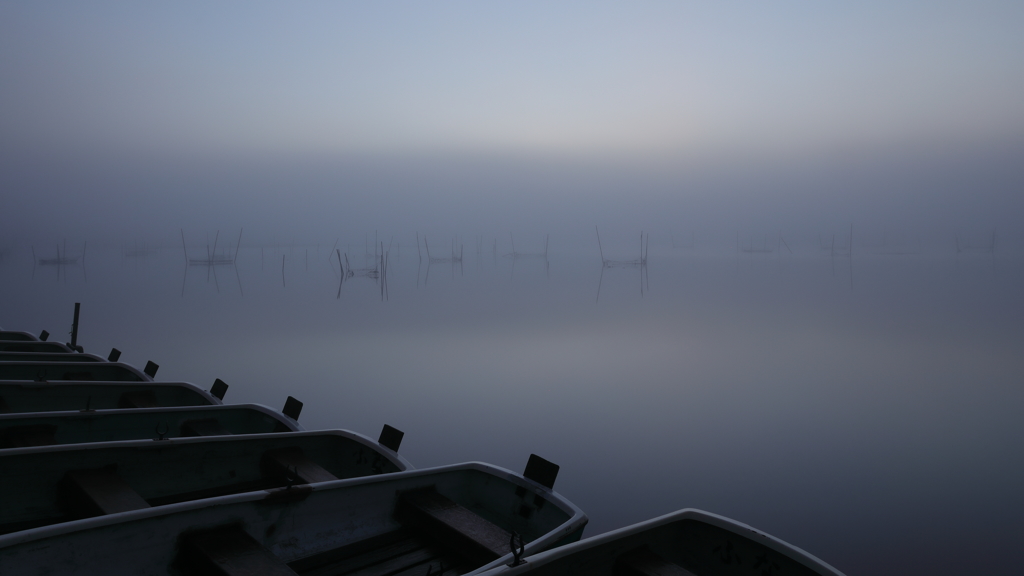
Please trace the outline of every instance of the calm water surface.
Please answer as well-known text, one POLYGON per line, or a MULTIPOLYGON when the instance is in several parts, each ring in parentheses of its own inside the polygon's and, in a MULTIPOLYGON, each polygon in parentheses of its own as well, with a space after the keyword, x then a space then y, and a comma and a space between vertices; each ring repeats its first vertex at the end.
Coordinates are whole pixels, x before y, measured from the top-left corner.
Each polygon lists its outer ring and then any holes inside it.
POLYGON ((242 248, 237 267, 186 267, 180 250, 160 250, 128 259, 117 249, 92 249, 84 266, 34 267, 27 249, 9 251, 0 263, 3 329, 48 331, 65 342, 75 302, 82 302, 80 341, 90 353, 122 349, 122 360, 142 367, 148 359, 160 364, 159 380, 187 380, 207 387, 218 377, 231 386, 225 401, 263 403, 279 409, 289 394, 306 403, 300 421, 308 428, 346 428, 374 437, 385 422, 407 432, 401 452, 418 468, 479 459, 521 472, 531 452, 562 465, 555 489, 587 511, 589 536, 685 507, 701 508, 748 523, 809 551, 849 574, 1020 574, 1024 501, 1024 265, 1012 257, 869 256, 832 260, 826 254, 739 255, 668 249, 652 250, 649 268, 603 268, 597 254, 551 254, 546 261, 466 251, 462 265, 422 262, 412 249, 390 254, 386 296, 377 280, 358 276, 340 283, 326 246, 282 248, 242 248))

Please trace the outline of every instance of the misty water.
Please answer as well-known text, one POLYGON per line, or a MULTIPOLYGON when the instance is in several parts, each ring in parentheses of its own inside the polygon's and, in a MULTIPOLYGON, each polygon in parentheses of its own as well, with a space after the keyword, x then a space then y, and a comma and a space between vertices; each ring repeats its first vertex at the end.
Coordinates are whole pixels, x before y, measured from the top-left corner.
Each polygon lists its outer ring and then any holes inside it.
MULTIPOLYGON (((123 350, 122 361, 142 367, 149 359, 160 365, 158 380, 186 380, 208 388, 217 377, 230 384, 226 403, 258 402, 280 409, 289 394, 306 403, 299 421, 309 429, 343 427, 375 438, 385 422, 407 433, 400 451, 418 468, 478 459, 521 472, 533 452, 562 466, 554 488, 589 514, 588 536, 690 506, 748 523, 806 550, 849 574, 963 573, 1015 574, 1024 506, 1024 304, 1024 262, 1017 257, 936 250, 919 254, 855 254, 852 260, 807 244, 760 254, 659 238, 650 244, 648 266, 603 267, 597 247, 561 250, 555 236, 547 257, 510 258, 507 242, 464 240, 462 263, 427 261, 410 234, 399 243, 389 239, 386 293, 380 279, 358 276, 341 280, 330 245, 255 246, 243 241, 235 266, 186 266, 180 244, 127 255, 122 246, 89 247, 86 259, 72 266, 35 266, 28 245, 11 247, 0 261, 3 329, 50 333, 66 342, 75 301, 82 303, 79 343, 90 353, 123 350)), ((373 248, 354 242, 339 246, 356 268, 374 266, 373 248)), ((636 239, 605 239, 606 258, 637 258, 636 239)), ((542 252, 544 239, 520 239, 519 251, 542 252)), ((449 251, 450 239, 436 239, 434 253, 449 251)))

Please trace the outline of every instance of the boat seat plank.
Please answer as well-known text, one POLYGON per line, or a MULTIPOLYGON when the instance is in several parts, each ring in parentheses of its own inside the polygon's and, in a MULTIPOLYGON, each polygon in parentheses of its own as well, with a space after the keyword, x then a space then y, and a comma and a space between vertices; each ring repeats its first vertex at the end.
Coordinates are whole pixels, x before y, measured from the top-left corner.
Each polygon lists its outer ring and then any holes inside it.
POLYGON ((179 564, 184 568, 183 572, 190 574, 232 576, 297 576, 295 572, 283 561, 266 549, 239 527, 230 527, 190 534, 182 537, 179 564))
POLYGON ((64 476, 59 489, 64 508, 74 517, 87 517, 110 514, 151 507, 148 503, 118 475, 113 467, 70 471, 64 476))
POLYGON ((291 567, 304 576, 398 576, 406 574, 422 576, 429 570, 431 575, 438 576, 445 573, 453 575, 466 572, 458 569, 457 560, 427 540, 404 530, 399 530, 367 539, 341 548, 323 553, 291 563, 291 567))
POLYGON ((423 576, 427 575, 434 576, 458 576, 465 573, 467 570, 456 568, 452 568, 453 565, 443 559, 437 559, 426 563, 417 565, 395 573, 389 576, 423 576))
POLYGON ((432 489, 404 493, 400 499, 400 520, 404 520, 424 530, 426 534, 438 540, 472 562, 481 565, 494 560, 510 552, 511 534, 505 530, 444 496, 432 489))
POLYGON ((32 424, 34 425, 11 426, 0 431, 0 448, 12 448, 23 447, 44 446, 56 444, 55 434, 57 429, 56 426, 44 424, 32 424))
POLYGON ((124 408, 147 408, 158 407, 157 399, 154 392, 150 390, 142 390, 140 391, 126 392, 121 395, 119 402, 119 407, 124 408))
POLYGON ((680 566, 665 559, 646 546, 643 546, 620 555, 616 561, 614 573, 615 576, 695 576, 693 573, 680 566))
POLYGON ((183 492, 178 492, 157 497, 152 497, 147 500, 152 507, 171 504, 246 492, 271 489, 277 487, 276 483, 261 479, 246 481, 223 485, 212 486, 198 490, 183 492))
POLYGON ((231 435, 231 432, 226 429, 217 418, 204 418, 200 419, 193 419, 187 420, 180 425, 180 435, 184 437, 209 436, 231 435))
POLYGON ((61 380, 68 381, 95 381, 96 379, 94 373, 90 371, 70 371, 62 373, 61 380))
POLYGON ((285 483, 290 480, 294 483, 305 484, 328 481, 337 480, 337 477, 305 456, 301 448, 297 447, 288 447, 266 451, 262 456, 261 465, 264 476, 278 479, 285 483))
POLYGON ((403 554, 395 555, 382 562, 368 566, 355 571, 335 572, 337 574, 344 574, 348 576, 390 576, 415 567, 423 567, 416 572, 421 575, 426 573, 427 564, 432 562, 436 565, 439 561, 436 551, 425 548, 418 548, 403 554))
POLYGON ((392 555, 406 552, 420 546, 412 534, 401 530, 395 530, 352 543, 291 562, 290 565, 294 570, 303 574, 319 574, 317 570, 330 565, 330 571, 324 574, 331 574, 354 570, 383 560, 392 555))

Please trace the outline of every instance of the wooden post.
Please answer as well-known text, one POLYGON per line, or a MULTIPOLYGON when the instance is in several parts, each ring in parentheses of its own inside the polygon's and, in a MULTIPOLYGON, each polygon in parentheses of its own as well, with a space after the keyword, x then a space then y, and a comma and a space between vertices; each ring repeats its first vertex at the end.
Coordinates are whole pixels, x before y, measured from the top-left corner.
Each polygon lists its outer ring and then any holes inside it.
POLYGON ((71 340, 71 348, 77 348, 77 342, 79 322, 80 307, 80 303, 75 302, 74 312, 72 329, 71 340))

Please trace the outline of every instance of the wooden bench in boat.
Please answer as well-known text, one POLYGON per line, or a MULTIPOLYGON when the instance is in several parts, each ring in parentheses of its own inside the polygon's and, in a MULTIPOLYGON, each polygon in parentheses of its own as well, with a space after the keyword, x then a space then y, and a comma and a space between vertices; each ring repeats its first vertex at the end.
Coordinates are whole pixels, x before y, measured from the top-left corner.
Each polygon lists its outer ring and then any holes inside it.
POLYGON ((264 477, 274 479, 281 483, 292 484, 307 484, 318 482, 337 480, 337 477, 305 456, 301 448, 297 447, 290 447, 265 451, 261 460, 261 471, 264 477))
POLYGON ((81 518, 118 513, 150 507, 150 505, 116 473, 116 468, 110 466, 105 468, 72 471, 67 473, 58 487, 58 496, 66 513, 73 518, 81 518))
POLYGON ((395 516, 402 525, 400 529, 290 563, 291 568, 304 576, 440 576, 458 576, 509 553, 511 534, 498 526, 431 489, 420 489, 402 494, 396 507, 395 516))
POLYGON ((427 574, 434 576, 458 576, 474 569, 460 558, 438 546, 435 542, 407 530, 397 530, 319 554, 289 563, 290 567, 303 576, 423 576, 427 574))
POLYGON ((183 535, 180 540, 180 551, 177 563, 184 573, 199 575, 242 576, 296 576, 296 572, 255 540, 239 527, 231 526, 183 535))
POLYGON ((208 436, 231 435, 232 433, 223 426, 217 418, 203 418, 201 419, 189 419, 182 423, 180 427, 180 436, 185 437, 208 436))
POLYGON ((691 572, 676 564, 665 559, 646 546, 643 546, 620 555, 616 560, 614 572, 614 576, 696 576, 691 572))
POLYGON ((0 430, 0 448, 10 448, 44 446, 56 444, 55 436, 57 431, 57 427, 49 424, 27 424, 29 425, 13 426, 0 430))
POLYGON ((122 393, 118 402, 118 408, 154 408, 159 406, 155 393, 150 390, 142 390, 122 393))
POLYGON ((405 493, 400 498, 397 514, 400 521, 421 531, 465 557, 472 563, 483 565, 503 556, 511 550, 512 534, 444 496, 432 489, 425 489, 405 493))

